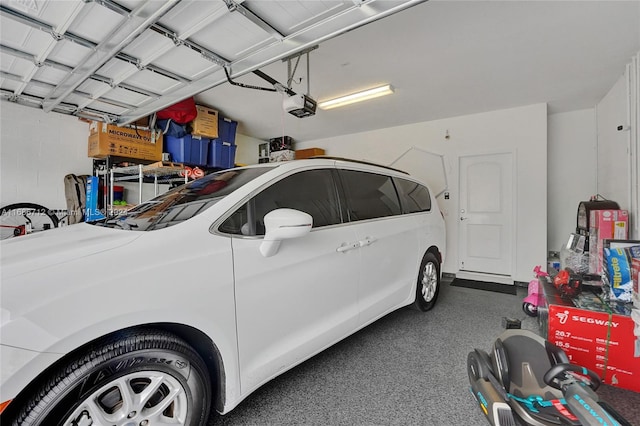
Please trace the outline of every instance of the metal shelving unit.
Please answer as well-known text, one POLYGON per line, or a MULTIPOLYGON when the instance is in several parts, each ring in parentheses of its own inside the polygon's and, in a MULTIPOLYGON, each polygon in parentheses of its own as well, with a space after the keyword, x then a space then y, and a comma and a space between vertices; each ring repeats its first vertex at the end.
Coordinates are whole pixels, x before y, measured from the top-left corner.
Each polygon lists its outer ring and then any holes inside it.
POLYGON ((95 175, 99 177, 103 177, 105 184, 109 189, 108 194, 104 194, 103 202, 106 209, 111 213, 115 207, 122 207, 113 205, 114 195, 114 186, 116 182, 134 181, 138 180, 138 204, 143 202, 142 196, 143 184, 151 182, 154 186, 154 194, 159 196, 159 184, 168 184, 176 182, 187 183, 189 178, 185 172, 185 167, 182 163, 164 162, 158 162, 150 164, 139 164, 122 167, 109 167, 109 162, 107 159, 106 166, 103 170, 96 170, 95 175))

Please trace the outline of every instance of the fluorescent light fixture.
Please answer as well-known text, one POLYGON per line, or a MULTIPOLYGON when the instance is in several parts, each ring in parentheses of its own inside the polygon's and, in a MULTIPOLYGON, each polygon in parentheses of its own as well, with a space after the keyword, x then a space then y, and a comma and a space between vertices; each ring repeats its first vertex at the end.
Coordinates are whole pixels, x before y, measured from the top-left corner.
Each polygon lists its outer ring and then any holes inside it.
POLYGON ((318 107, 325 110, 347 105, 371 99, 387 95, 394 93, 393 87, 390 84, 354 93, 333 99, 323 101, 318 103, 318 107))

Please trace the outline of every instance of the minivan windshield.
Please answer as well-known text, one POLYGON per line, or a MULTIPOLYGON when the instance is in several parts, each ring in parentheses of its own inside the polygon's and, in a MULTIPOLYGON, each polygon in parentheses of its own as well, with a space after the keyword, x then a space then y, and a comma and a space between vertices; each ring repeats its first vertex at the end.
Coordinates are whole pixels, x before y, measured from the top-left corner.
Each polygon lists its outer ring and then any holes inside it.
POLYGON ((137 231, 148 231, 160 229, 175 225, 191 218, 201 213, 237 189, 273 168, 269 166, 225 170, 210 174, 184 185, 175 188, 167 192, 118 215, 90 223, 98 226, 137 231))

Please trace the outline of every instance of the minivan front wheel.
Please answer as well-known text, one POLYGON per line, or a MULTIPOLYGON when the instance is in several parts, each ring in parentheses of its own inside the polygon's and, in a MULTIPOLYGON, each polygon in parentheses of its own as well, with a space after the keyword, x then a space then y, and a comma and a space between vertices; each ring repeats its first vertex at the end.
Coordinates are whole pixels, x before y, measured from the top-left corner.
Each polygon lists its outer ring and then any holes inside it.
POLYGON ((62 365, 60 369, 47 377, 18 414, 12 425, 55 425, 71 426, 76 425, 111 426, 169 424, 194 426, 206 424, 210 408, 211 386, 206 366, 199 355, 183 340, 172 334, 157 330, 129 331, 92 346, 62 365))
POLYGON ((436 257, 433 253, 426 253, 422 261, 417 281, 416 296, 414 307, 421 311, 428 311, 434 307, 439 293, 440 283, 440 265, 436 257))

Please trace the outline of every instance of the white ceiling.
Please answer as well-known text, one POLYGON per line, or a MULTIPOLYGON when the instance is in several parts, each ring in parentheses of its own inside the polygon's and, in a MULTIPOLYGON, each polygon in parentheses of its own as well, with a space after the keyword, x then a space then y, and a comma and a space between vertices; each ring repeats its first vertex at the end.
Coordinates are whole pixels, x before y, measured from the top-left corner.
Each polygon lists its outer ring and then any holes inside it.
MULTIPOLYGON (((1 11, 0 82, 2 99, 28 104, 41 109, 125 123, 191 95, 240 123, 238 132, 261 139, 284 135, 303 141, 411 123, 537 103, 547 102, 552 113, 593 107, 615 83, 634 54, 640 50, 640 1, 524 1, 316 0, 147 0, 0 0, 1 11), (270 87, 268 83, 250 72, 257 69, 286 84, 287 64, 280 59, 318 44, 310 54, 310 94, 316 101, 383 83, 392 83, 396 94, 364 103, 328 111, 319 110, 313 117, 297 118, 282 111, 282 94, 237 87, 226 82, 224 65, 237 82, 270 87)), ((307 66, 303 55, 291 88, 300 94, 307 91, 307 66)))
MULTIPOLYGON (((311 97, 321 100, 387 82, 394 86, 395 94, 358 104, 326 111, 319 110, 314 117, 297 118, 283 112, 281 95, 236 87, 224 84, 198 95, 196 99, 217 107, 225 114, 240 122, 239 129, 241 133, 263 139, 286 134, 299 141, 310 140, 405 124, 544 102, 548 103, 550 113, 594 107, 620 77, 633 54, 640 50, 640 1, 435 1, 431 0, 325 42, 310 54, 311 97)), ((278 61, 261 70, 280 81, 286 81, 288 64, 278 61)), ((248 76, 237 81, 263 84, 259 78, 248 76)), ((307 91, 305 82, 293 88, 299 92, 307 91)), ((307 77, 304 67, 296 73, 296 77, 307 77)))

